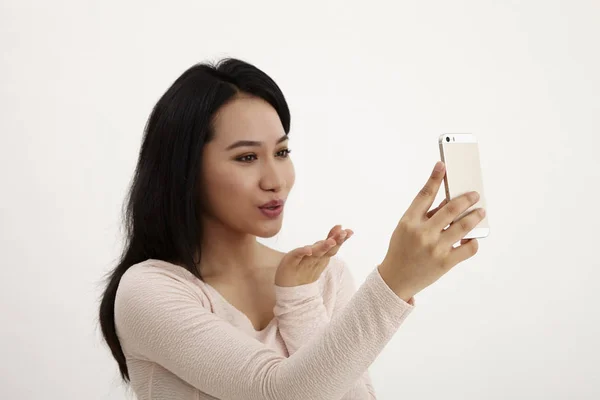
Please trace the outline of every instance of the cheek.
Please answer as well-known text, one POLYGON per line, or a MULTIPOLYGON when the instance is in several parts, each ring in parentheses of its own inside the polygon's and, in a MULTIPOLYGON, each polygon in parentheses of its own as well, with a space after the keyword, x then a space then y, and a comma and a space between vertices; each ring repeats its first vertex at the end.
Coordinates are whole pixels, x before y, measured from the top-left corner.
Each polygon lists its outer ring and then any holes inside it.
POLYGON ((286 172, 286 183, 287 181, 288 190, 291 190, 295 182, 295 169, 294 164, 293 164, 290 159, 289 165, 288 163, 289 166, 286 172))
POLYGON ((249 179, 244 179, 244 175, 237 173, 230 172, 232 173, 226 173, 215 175, 212 180, 211 191, 215 200, 222 202, 235 202, 240 200, 247 195, 250 189, 249 179))
POLYGON ((211 205, 211 209, 218 215, 223 216, 235 214, 245 208, 244 204, 252 201, 252 180, 248 177, 238 171, 224 169, 226 170, 216 171, 211 175, 206 188, 209 195, 209 201, 211 205))

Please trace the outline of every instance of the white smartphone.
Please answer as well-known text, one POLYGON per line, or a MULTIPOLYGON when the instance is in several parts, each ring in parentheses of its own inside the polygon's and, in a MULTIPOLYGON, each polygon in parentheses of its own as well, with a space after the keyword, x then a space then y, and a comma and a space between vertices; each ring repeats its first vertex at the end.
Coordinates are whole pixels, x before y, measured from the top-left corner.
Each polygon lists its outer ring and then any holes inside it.
POLYGON ((477 191, 480 196, 479 201, 455 219, 453 223, 459 220, 474 209, 481 208, 485 208, 487 214, 481 222, 470 232, 464 238, 483 238, 488 236, 490 230, 483 183, 478 144, 476 137, 472 134, 468 133, 446 133, 439 136, 439 147, 441 159, 445 164, 446 168, 446 173, 444 179, 445 192, 447 202, 458 196, 471 191, 477 191))

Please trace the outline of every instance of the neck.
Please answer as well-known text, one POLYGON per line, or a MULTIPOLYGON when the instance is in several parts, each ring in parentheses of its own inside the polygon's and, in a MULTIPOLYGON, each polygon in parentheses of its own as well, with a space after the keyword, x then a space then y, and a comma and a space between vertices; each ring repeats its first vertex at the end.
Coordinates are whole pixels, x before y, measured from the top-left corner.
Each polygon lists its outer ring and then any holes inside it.
POLYGON ((201 258, 198 269, 202 277, 223 277, 242 276, 253 273, 260 269, 261 261, 265 252, 265 246, 258 242, 256 236, 249 234, 235 231, 219 222, 209 218, 205 218, 202 222, 203 232, 203 240, 201 246, 201 258))

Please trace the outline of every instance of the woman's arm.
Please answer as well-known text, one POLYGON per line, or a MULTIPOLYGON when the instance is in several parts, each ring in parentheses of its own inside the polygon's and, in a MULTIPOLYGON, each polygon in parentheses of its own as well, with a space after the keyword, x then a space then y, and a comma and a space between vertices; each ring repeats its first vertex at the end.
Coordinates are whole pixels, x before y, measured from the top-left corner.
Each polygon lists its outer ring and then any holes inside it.
POLYGON ((339 399, 349 390, 383 349, 412 310, 412 306, 406 303, 389 288, 376 268, 342 311, 324 329, 288 358, 281 355, 210 312, 203 306, 201 296, 192 283, 176 274, 161 268, 145 266, 131 267, 121 280, 115 306, 115 320, 119 337, 124 348, 130 356, 158 363, 191 385, 216 398, 270 400, 339 399))
MULTIPOLYGON (((343 260, 337 258, 333 261, 337 264, 337 270, 339 273, 339 282, 337 294, 333 311, 333 317, 339 315, 341 311, 348 303, 356 291, 356 284, 353 276, 347 265, 343 260)), ((356 391, 362 395, 365 389, 370 397, 366 397, 372 399, 376 399, 375 390, 373 386, 369 371, 367 370, 356 385, 355 385, 347 395, 349 400, 353 394, 355 398, 362 398, 352 393, 356 391), (363 386, 361 389, 361 383, 363 386)), ((411 297, 408 302, 411 306, 415 307, 414 297, 411 297)))
MULTIPOLYGON (((322 329, 330 323, 330 317, 324 304, 319 280, 312 283, 293 287, 275 287, 276 303, 274 310, 275 316, 278 320, 278 324, 281 335, 291 356, 311 338, 320 334, 322 329)), ((346 305, 355 291, 354 282, 348 271, 343 271, 346 265, 336 258, 331 258, 323 279, 331 279, 336 281, 333 286, 336 290, 332 312, 333 318, 346 305)), ((340 400, 376 400, 368 369, 363 374, 340 400)))
MULTIPOLYGON (((309 284, 292 287, 275 287, 276 297, 276 304, 274 310, 275 317, 278 318, 280 333, 291 356, 310 338, 316 335, 330 322, 330 318, 324 305, 319 280, 309 284)), ((326 271, 328 275, 322 279, 335 279, 336 294, 332 312, 333 317, 337 316, 348 303, 356 291, 356 286, 352 275, 345 262, 338 258, 332 256, 326 271)), ((350 391, 346 393, 342 399, 376 399, 374 389, 372 385, 368 369, 355 384, 350 391)))
POLYGON ((278 328, 290 356, 291 356, 311 338, 320 334, 321 329, 328 325, 330 321, 330 317, 324 304, 321 290, 320 288, 321 282, 318 280, 311 283, 295 286, 288 286, 286 287, 275 285, 275 305, 273 310, 274 316, 278 322, 278 328))

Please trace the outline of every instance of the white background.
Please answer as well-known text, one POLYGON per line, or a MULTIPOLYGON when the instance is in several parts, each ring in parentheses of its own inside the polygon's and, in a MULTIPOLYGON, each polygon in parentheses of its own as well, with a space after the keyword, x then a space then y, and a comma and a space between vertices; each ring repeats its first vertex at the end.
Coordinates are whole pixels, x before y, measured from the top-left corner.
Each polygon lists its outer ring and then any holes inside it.
POLYGON ((265 242, 283 251, 319 240, 338 222, 356 233, 339 255, 348 262, 359 285, 384 256, 392 230, 438 159, 437 137, 444 132, 473 132, 479 139, 491 235, 480 241, 480 253, 416 296, 417 307, 370 369, 379 399, 600 399, 600 286, 598 186, 600 179, 600 2, 594 1, 286 1, 3 1, 0 6, 0 42, 2 54, 0 81, 0 225, 2 265, 0 269, 0 399, 121 399, 130 397, 119 382, 116 365, 101 341, 96 319, 102 275, 113 267, 121 248, 120 209, 136 163, 143 127, 155 101, 185 69, 197 62, 231 56, 252 62, 275 79, 288 99, 292 114, 291 146, 298 179, 288 205, 281 234, 265 242))

